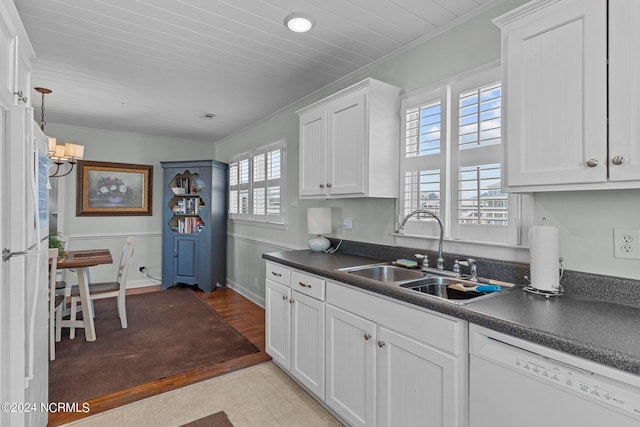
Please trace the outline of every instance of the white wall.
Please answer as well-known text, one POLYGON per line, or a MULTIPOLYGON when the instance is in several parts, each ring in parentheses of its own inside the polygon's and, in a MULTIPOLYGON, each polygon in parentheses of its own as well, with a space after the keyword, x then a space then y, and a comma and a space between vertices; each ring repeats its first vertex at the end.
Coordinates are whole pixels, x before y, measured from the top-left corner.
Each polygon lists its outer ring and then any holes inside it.
MULTIPOLYGON (((138 272, 138 266, 146 266, 150 275, 161 278, 162 179, 163 171, 160 161, 213 158, 213 144, 163 138, 134 134, 58 125, 47 123, 47 134, 57 138, 58 142, 71 141, 85 146, 85 160, 153 165, 152 216, 96 217, 77 217, 75 208, 76 196, 76 171, 60 180, 64 181, 65 188, 64 219, 62 223, 64 234, 69 240, 69 249, 84 249, 109 248, 114 258, 114 264, 106 266, 98 266, 91 269, 91 280, 96 281, 106 281, 115 279, 117 265, 127 236, 135 236, 137 240, 129 276, 129 286, 149 284, 151 282, 138 272)), ((76 279, 72 275, 65 278, 73 283, 76 279)))
MULTIPOLYGON (((334 84, 217 143, 216 154, 218 160, 228 161, 231 156, 285 137, 287 142, 288 201, 298 197, 298 120, 294 111, 366 77, 372 77, 400 87, 407 93, 464 71, 499 60, 500 56, 500 33, 490 20, 526 2, 522 0, 509 0, 492 9, 434 38, 414 45, 410 49, 379 61, 371 67, 334 84)), ((612 227, 640 228, 640 192, 636 190, 621 191, 575 192, 536 195, 532 215, 536 224, 545 216, 548 223, 561 227, 561 254, 566 269, 640 279, 640 261, 618 260, 613 258, 612 227)), ((236 223, 231 225, 229 251, 228 276, 234 286, 245 287, 249 293, 264 296, 264 278, 260 273, 265 268, 259 253, 285 249, 306 247, 306 208, 312 206, 329 206, 333 207, 334 237, 367 242, 394 245, 391 234, 397 225, 395 221, 395 200, 365 199, 298 201, 296 208, 289 207, 288 229, 281 230, 236 223), (342 217, 354 217, 355 227, 351 233, 341 230, 342 217)), ((475 256, 528 262, 528 249, 469 245, 447 242, 444 250, 475 256)), ((433 240, 414 245, 402 245, 434 249, 438 246, 433 240)))

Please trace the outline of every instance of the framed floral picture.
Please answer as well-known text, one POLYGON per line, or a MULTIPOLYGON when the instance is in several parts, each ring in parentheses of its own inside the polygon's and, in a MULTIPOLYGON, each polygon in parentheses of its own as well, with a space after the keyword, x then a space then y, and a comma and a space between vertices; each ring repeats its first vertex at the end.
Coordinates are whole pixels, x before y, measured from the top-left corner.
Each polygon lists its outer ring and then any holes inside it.
POLYGON ((153 166, 145 165, 91 161, 78 161, 76 195, 76 216, 152 216, 152 180, 153 166))

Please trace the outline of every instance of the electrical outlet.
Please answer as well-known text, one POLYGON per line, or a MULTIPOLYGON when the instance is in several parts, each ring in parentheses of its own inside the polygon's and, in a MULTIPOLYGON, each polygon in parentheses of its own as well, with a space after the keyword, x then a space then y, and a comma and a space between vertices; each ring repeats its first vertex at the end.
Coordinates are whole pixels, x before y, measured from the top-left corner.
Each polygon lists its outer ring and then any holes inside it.
POLYGON ((640 260, 640 230, 628 229, 614 229, 614 257, 624 259, 636 259, 640 260))

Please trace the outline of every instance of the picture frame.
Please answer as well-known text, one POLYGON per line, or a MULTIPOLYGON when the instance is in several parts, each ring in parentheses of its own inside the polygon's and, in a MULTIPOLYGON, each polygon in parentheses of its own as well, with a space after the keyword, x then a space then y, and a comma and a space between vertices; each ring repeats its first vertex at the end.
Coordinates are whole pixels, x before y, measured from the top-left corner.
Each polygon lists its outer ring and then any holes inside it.
POLYGON ((77 166, 76 201, 76 216, 152 216, 152 199, 153 165, 147 165, 79 160, 77 166))

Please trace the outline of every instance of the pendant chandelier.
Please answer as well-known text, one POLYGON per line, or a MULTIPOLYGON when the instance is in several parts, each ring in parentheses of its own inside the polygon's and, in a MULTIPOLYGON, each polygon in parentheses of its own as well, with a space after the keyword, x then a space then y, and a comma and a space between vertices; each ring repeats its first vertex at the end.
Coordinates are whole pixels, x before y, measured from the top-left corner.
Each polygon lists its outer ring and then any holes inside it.
MULTIPOLYGON (((70 174, 78 160, 83 158, 84 150, 84 146, 66 141, 64 145, 58 144, 55 137, 48 137, 48 155, 56 166, 56 168, 53 174, 49 175, 49 177, 62 177, 70 174), (69 170, 63 174, 60 167, 65 164, 69 164, 70 166, 69 170)), ((33 89, 41 94, 41 119, 39 122, 40 129, 45 132, 46 121, 44 120, 45 116, 45 95, 53 92, 49 89, 41 87, 36 87, 33 89)))

